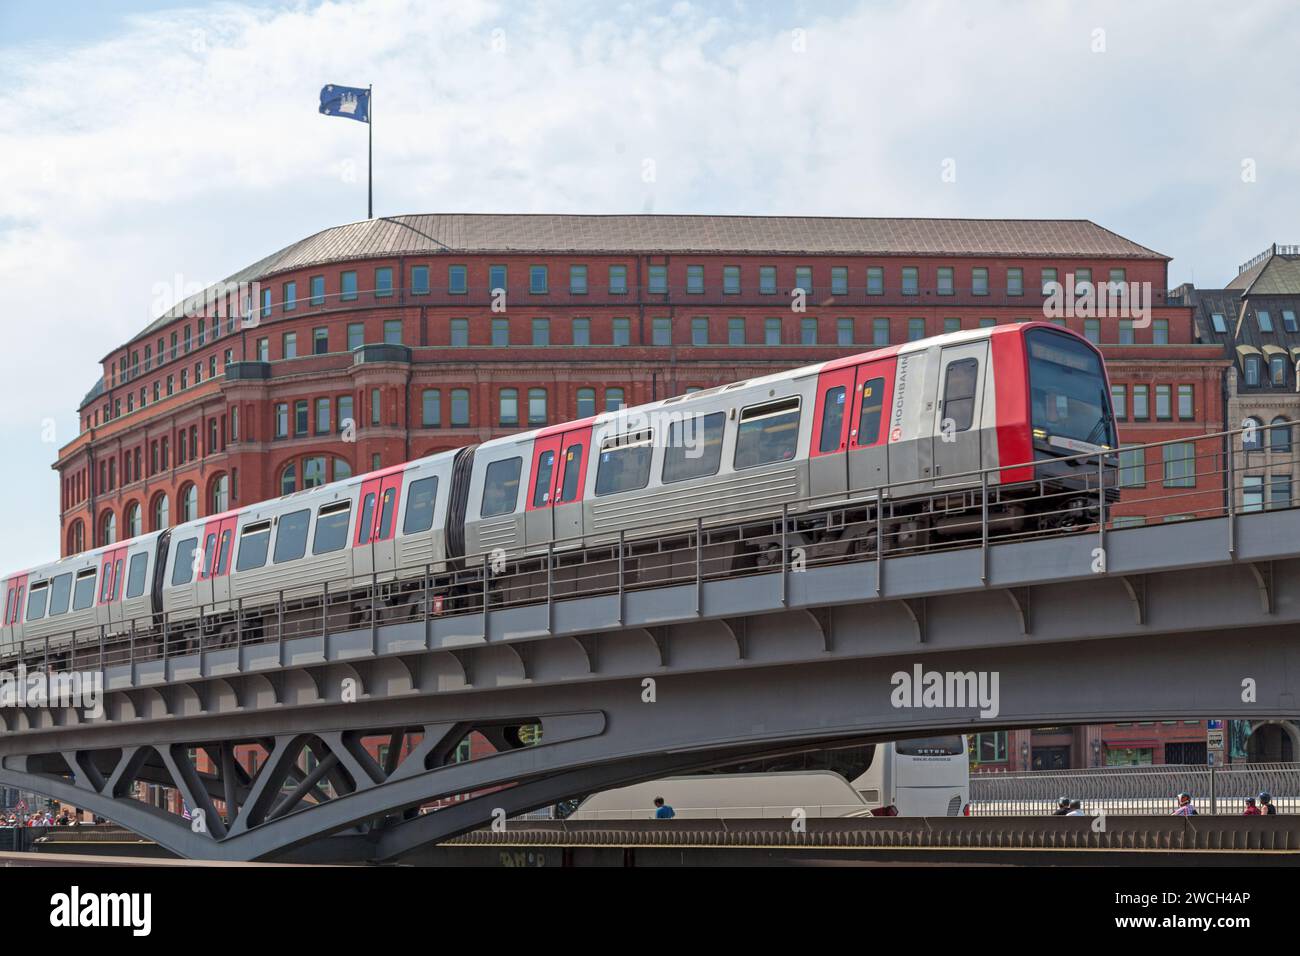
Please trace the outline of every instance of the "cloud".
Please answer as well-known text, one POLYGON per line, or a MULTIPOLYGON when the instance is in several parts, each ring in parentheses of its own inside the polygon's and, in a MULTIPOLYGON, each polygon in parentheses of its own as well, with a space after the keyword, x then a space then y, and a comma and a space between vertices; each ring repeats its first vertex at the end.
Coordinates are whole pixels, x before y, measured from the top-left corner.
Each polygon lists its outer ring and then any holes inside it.
MULTIPOLYGON (((1239 262, 1273 241, 1294 242, 1300 139, 1278 100, 1297 84, 1300 23, 1283 0, 1233 10, 1206 2, 1066 3, 660 4, 365 1, 272 7, 231 4, 136 15, 94 41, 2 49, 0 83, 8 95, 0 120, 0 315, 11 331, 0 369, 0 431, 23 435, 51 417, 72 437, 76 404, 97 377, 100 357, 148 323, 157 284, 215 280, 311 232, 365 215, 366 127, 317 115, 317 92, 325 82, 374 86, 376 204, 379 214, 436 211, 667 212, 1089 218, 1174 257, 1174 282, 1193 269, 1202 285, 1226 282, 1239 262), (1241 162, 1256 162, 1257 182, 1242 183, 1241 162), (956 182, 940 179, 944 161, 954 163, 956 182)), ((49 448, 38 443, 15 466, 41 476, 41 507, 6 508, 42 516, 32 545, 4 545, 0 558, 52 554, 57 493, 49 448)))

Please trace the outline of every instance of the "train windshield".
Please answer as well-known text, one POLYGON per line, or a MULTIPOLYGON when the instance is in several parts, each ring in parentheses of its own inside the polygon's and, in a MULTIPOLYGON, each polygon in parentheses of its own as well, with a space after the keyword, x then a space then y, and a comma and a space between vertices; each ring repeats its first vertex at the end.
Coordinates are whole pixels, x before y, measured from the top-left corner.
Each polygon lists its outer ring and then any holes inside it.
POLYGON ((1115 446, 1115 433, 1106 380, 1099 355, 1082 340, 1046 329, 1033 329, 1027 333, 1033 428, 1055 444, 1081 451, 1096 450, 1076 444, 1115 446))

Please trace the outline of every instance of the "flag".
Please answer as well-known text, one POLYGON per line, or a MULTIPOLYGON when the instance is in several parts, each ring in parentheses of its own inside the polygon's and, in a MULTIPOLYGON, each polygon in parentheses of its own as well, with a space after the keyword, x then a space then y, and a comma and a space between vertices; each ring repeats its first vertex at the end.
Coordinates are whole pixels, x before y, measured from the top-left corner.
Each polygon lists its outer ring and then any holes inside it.
POLYGON ((369 123, 370 119, 370 90, 366 89, 332 85, 326 85, 321 89, 319 112, 326 115, 339 116, 369 123))

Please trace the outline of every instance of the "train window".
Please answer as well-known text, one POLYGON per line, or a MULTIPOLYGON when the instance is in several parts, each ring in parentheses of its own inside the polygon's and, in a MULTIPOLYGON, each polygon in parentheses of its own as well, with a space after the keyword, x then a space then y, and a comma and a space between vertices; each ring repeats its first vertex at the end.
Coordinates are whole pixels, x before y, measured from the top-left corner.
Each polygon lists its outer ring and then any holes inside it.
MULTIPOLYGON (((22 584, 17 588, 15 605, 10 623, 13 624, 17 623, 20 615, 25 588, 22 584)), ((93 597, 93 585, 92 583, 91 592, 93 597)))
POLYGON ((793 397, 746 408, 741 411, 734 458, 735 469, 742 469, 793 459, 797 449, 800 412, 800 398, 793 397))
POLYGON ((541 507, 548 502, 550 489, 554 468, 555 450, 547 450, 540 455, 538 459, 537 471, 534 481, 534 493, 532 503, 534 507, 541 507))
POLYGON ((71 596, 72 584, 72 573, 66 573, 53 579, 51 587, 50 610, 51 616, 67 613, 71 596))
POLYGON ((351 500, 345 500, 320 507, 318 512, 312 550, 314 555, 329 553, 343 549, 347 544, 350 519, 351 500))
POLYGON ((210 574, 214 567, 214 557, 216 553, 217 545, 217 541, 216 532, 206 535, 202 566, 204 575, 210 574))
POLYGON ((661 479, 664 484, 685 480, 715 475, 720 468, 723 432, 725 425, 725 413, 717 412, 702 416, 695 416, 681 422, 670 422, 661 479))
POLYGON ((383 490, 378 540, 388 540, 392 534, 394 514, 397 495, 397 489, 389 487, 383 490))
POLYGON ((194 559, 198 543, 198 538, 189 538, 178 543, 173 568, 171 585, 176 586, 190 583, 194 574, 194 559))
POLYGON ((8 589, 5 608, 5 614, 3 620, 3 624, 7 626, 10 623, 9 618, 13 606, 15 589, 11 587, 8 589))
POLYGON ((884 389, 884 378, 872 378, 862 386, 860 418, 856 442, 861 447, 878 443, 883 415, 884 389))
POLYGON ((96 569, 90 568, 77 573, 73 590, 72 607, 74 611, 84 610, 91 607, 94 601, 96 578, 96 569))
POLYGON ((833 452, 839 449, 843 428, 845 413, 846 387, 838 386, 828 390, 824 396, 819 444, 819 452, 833 452))
POLYGON ((27 622, 34 621, 44 617, 49 593, 49 587, 48 582, 41 582, 30 587, 26 617, 27 622))
POLYGON ((605 439, 602 443, 595 489, 597 496, 633 491, 646 487, 649 481, 653 447, 653 434, 650 429, 605 439))
POLYGON ((563 483, 559 499, 561 503, 575 500, 580 492, 578 485, 582 470, 582 462, 584 458, 584 444, 577 443, 568 446, 565 450, 563 483))
POLYGON ((404 520, 403 534, 409 534, 426 532, 432 527, 438 480, 436 476, 413 481, 407 491, 407 508, 404 520))
POLYGON ((265 565, 270 541, 270 522, 260 522, 255 524, 247 525, 241 530, 236 566, 236 571, 246 571, 260 568, 265 565))
POLYGON ((492 462, 487 468, 480 512, 482 518, 511 514, 515 509, 518 496, 518 490, 522 461, 519 457, 492 462))
POLYGON ((219 577, 227 573, 231 543, 232 532, 229 528, 222 532, 216 573, 219 577))
POLYGON ((273 561, 277 564, 300 559, 305 556, 307 535, 310 523, 311 513, 308 508, 281 517, 278 521, 273 561))
POLYGON ((123 560, 119 558, 115 563, 111 599, 115 601, 121 597, 122 593, 123 569, 123 560))
POLYGON ((129 566, 126 594, 126 598, 135 598, 140 596, 144 593, 148 560, 148 552, 140 552, 132 557, 129 566))
POLYGON ((972 357, 951 362, 948 366, 945 375, 943 408, 942 413, 944 421, 951 420, 955 431, 967 431, 972 427, 978 374, 978 361, 972 357))
POLYGON ((112 585, 113 583, 112 564, 111 561, 104 564, 104 573, 100 593, 100 603, 108 602, 111 598, 112 585))
POLYGON ((358 544, 369 542, 371 537, 375 500, 375 493, 367 493, 364 498, 358 532, 357 540, 358 544))

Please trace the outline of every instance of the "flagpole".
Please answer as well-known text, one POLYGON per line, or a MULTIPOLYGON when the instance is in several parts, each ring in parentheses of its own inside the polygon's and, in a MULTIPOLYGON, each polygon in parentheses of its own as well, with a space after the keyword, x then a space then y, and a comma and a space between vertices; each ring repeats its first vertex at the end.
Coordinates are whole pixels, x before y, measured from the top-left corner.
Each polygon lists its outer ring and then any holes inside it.
POLYGON ((373 219, 373 84, 368 87, 367 115, 368 135, 368 219, 373 219))

